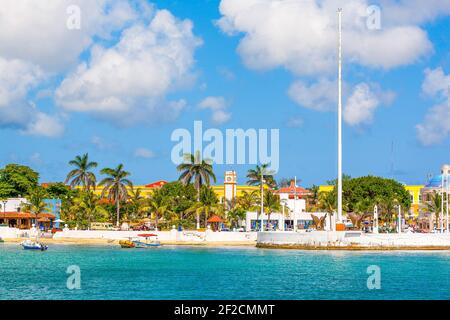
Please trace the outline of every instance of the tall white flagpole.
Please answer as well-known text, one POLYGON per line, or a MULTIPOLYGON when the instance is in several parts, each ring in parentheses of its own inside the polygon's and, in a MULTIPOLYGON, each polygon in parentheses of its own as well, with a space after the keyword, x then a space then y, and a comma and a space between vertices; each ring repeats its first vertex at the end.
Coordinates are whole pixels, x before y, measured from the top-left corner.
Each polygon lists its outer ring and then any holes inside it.
POLYGON ((337 214, 337 218, 338 222, 342 222, 342 10, 340 7, 338 10, 339 38, 338 47, 338 183, 338 187, 337 194, 338 192, 337 214))

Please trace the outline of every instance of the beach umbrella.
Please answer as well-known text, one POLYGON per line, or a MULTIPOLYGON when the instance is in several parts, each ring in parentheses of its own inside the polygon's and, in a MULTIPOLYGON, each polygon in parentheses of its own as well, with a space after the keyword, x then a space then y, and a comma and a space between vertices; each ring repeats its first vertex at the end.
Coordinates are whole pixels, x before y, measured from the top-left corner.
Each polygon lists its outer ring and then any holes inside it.
POLYGON ((58 219, 53 222, 58 223, 63 223, 66 221, 60 220, 62 219, 58 219))

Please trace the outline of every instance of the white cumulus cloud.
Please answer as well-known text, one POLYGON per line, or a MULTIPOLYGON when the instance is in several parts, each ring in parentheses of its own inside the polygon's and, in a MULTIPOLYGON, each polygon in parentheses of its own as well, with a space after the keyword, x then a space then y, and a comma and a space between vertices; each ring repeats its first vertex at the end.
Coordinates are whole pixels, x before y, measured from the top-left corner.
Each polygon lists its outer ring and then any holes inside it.
MULTIPOLYGON (((411 21, 405 19, 399 24, 395 24, 391 21, 382 21, 382 29, 374 31, 367 28, 367 8, 372 4, 365 0, 350 0, 346 2, 309 0, 302 1, 282 0, 222 0, 220 4, 220 12, 222 16, 217 23, 222 30, 228 34, 241 33, 243 37, 239 44, 238 52, 247 66, 254 69, 271 69, 277 67, 283 67, 300 76, 305 75, 329 74, 335 71, 336 59, 337 20, 336 11, 338 7, 343 6, 343 20, 345 51, 345 60, 369 67, 391 68, 412 63, 432 51, 432 45, 425 31, 411 21)), ((390 10, 387 6, 383 11, 382 17, 390 10)), ((405 7, 407 3, 395 7, 399 10, 405 7)))
POLYGON ((421 89, 428 95, 436 100, 437 104, 432 107, 428 110, 422 123, 421 123, 416 126, 417 136, 419 140, 423 145, 427 146, 443 142, 450 132, 450 75, 445 74, 442 68, 438 68, 433 70, 429 69, 425 70, 425 78, 421 89))
POLYGON ((41 80, 44 79, 44 73, 40 68, 28 62, 17 59, 5 59, 0 56, 0 126, 19 129, 23 134, 37 135, 51 137, 60 136, 63 131, 63 126, 57 116, 51 116, 41 111, 32 103, 28 101, 27 96, 29 90, 36 87, 41 80))
POLYGON ((391 104, 395 97, 394 93, 390 91, 383 91, 376 85, 361 82, 355 86, 351 94, 346 101, 343 114, 344 121, 351 126, 366 125, 371 124, 373 121, 376 109, 382 105, 387 105, 391 104))
POLYGON ((62 70, 75 64, 78 60, 79 55, 93 43, 93 36, 108 38, 110 33, 136 17, 136 13, 127 2, 115 0, 64 0, 46 1, 24 0, 2 0, 0 8, 0 44, 0 56, 25 60, 53 72, 62 70), (79 8, 80 29, 71 29, 66 26, 73 13, 67 10, 72 6, 79 8))
POLYGON ((199 104, 200 109, 208 109, 212 111, 212 116, 211 116, 213 123, 218 124, 222 124, 228 122, 231 118, 231 113, 227 112, 226 110, 228 106, 226 101, 224 97, 218 96, 210 96, 203 99, 199 104))
POLYGON ((332 110, 336 108, 337 94, 336 96, 337 88, 337 82, 326 79, 321 79, 317 82, 309 85, 306 83, 300 80, 295 81, 290 87, 288 91, 289 96, 298 104, 304 107, 315 110, 320 111, 328 111, 332 110))
POLYGON ((134 153, 134 156, 138 158, 143 158, 147 159, 155 157, 155 156, 154 152, 146 148, 137 148, 134 153))
MULTIPOLYGON (((306 0, 302 1, 288 0, 221 0, 219 9, 222 16, 216 23, 222 31, 231 36, 240 35, 240 39, 237 51, 248 68, 258 70, 271 70, 277 68, 284 68, 298 78, 291 84, 288 93, 292 100, 304 107, 320 111, 336 110, 337 88, 335 77, 337 70, 337 8, 343 7, 343 23, 344 65, 354 64, 367 68, 388 70, 398 67, 415 63, 433 52, 433 46, 423 25, 439 17, 450 13, 450 3, 446 1, 401 0, 397 1, 383 0, 378 1, 358 0, 339 1, 335 0, 306 0), (368 8, 375 4, 381 8, 380 29, 368 28, 368 8)), ((374 113, 378 106, 392 99, 392 92, 386 95, 367 85, 346 83, 350 96, 347 102, 346 120, 349 125, 367 124, 373 121, 374 113)))
POLYGON ((125 125, 140 121, 152 121, 176 117, 183 106, 183 101, 173 102, 165 102, 165 96, 169 93, 190 81, 193 76, 191 72, 194 64, 194 50, 202 43, 192 32, 193 26, 191 20, 179 20, 166 10, 159 10, 149 24, 141 23, 134 25, 123 31, 120 41, 115 45, 108 48, 98 45, 94 46, 91 52, 91 58, 89 62, 80 64, 75 72, 66 77, 56 92, 56 101, 63 109, 68 111, 87 112, 125 125))

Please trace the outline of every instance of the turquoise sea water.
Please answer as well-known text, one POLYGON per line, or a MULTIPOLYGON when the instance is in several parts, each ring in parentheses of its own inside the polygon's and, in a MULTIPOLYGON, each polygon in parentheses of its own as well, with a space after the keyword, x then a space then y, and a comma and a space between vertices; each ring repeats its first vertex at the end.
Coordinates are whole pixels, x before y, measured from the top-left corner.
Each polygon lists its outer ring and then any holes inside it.
POLYGON ((22 250, 17 244, 0 244, 0 299, 450 299, 450 252, 342 252, 275 250, 251 248, 229 248, 164 247, 152 249, 122 249, 118 247, 92 247, 52 245, 47 252, 34 252, 22 250), (370 264, 381 267, 381 290, 371 290, 367 289, 367 268, 370 264), (65 272, 70 265, 78 265, 81 271, 81 290, 69 290, 65 284, 69 275, 65 272))

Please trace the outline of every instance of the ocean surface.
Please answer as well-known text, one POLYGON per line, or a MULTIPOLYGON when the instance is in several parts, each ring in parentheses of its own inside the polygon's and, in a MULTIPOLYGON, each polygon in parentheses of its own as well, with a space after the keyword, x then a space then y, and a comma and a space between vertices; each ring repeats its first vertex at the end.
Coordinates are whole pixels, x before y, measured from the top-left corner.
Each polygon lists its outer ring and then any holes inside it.
POLYGON ((450 252, 359 252, 275 250, 244 247, 231 247, 209 248, 165 246, 151 249, 122 249, 117 246, 83 246, 53 245, 45 252, 24 251, 18 244, 0 244, 0 299, 292 299, 450 299, 450 252), (371 284, 381 284, 381 289, 368 289, 367 281, 371 284), (69 287, 75 285, 80 278, 80 289, 68 289, 67 282, 69 278, 69 287), (372 270, 380 270, 380 281, 373 280, 375 276, 372 270), (76 279, 78 273, 67 273, 68 268, 76 271, 79 266, 80 274, 76 279))

